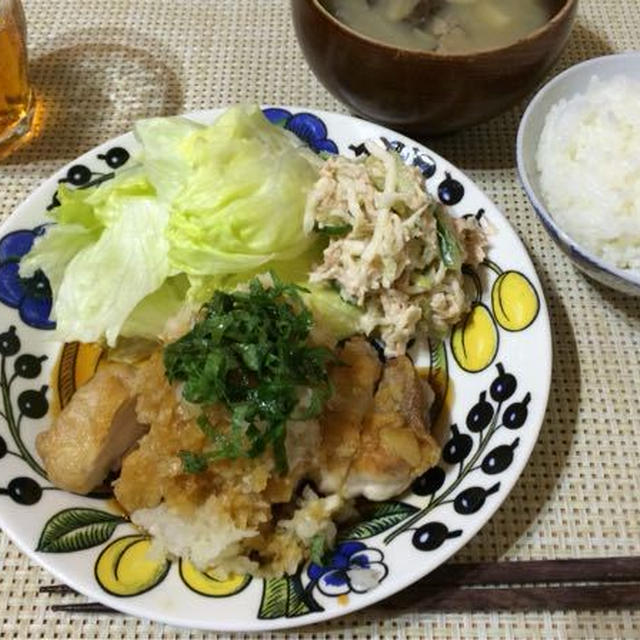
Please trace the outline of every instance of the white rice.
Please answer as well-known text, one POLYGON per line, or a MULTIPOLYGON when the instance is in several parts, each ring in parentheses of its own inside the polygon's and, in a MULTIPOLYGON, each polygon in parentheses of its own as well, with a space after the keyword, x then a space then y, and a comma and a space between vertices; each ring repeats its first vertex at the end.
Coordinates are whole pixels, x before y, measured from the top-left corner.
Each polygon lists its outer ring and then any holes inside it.
POLYGON ((624 76, 617 76, 604 82, 593 76, 586 92, 556 103, 548 114, 538 147, 536 160, 544 199, 551 214, 560 227, 580 245, 617 267, 640 270, 640 82, 624 76))
MULTIPOLYGON (((188 517, 176 513, 163 504, 156 507, 136 510, 131 515, 131 522, 150 533, 152 537, 152 545, 149 553, 151 558, 176 557, 188 558, 201 570, 211 569, 216 577, 223 579, 231 573, 259 575, 259 564, 249 558, 243 543, 257 535, 259 530, 239 528, 235 523, 223 498, 213 495, 188 517)), ((337 530, 333 520, 339 519, 341 511, 351 505, 336 494, 322 498, 306 486, 291 519, 277 521, 276 532, 282 533, 282 544, 300 542, 304 548, 309 548, 312 540, 317 534, 322 535, 329 547, 333 544, 337 530)), ((287 573, 294 573, 301 558, 292 554, 290 565, 285 567, 287 573)))
POLYGON ((211 496, 205 504, 196 509, 191 517, 187 518, 172 511, 164 504, 152 508, 135 510, 131 515, 132 522, 150 533, 153 538, 151 555, 161 557, 168 555, 189 558, 195 565, 203 570, 215 563, 219 566, 223 566, 225 571, 231 572, 239 568, 243 571, 253 571, 257 566, 230 566, 228 562, 238 558, 240 547, 239 543, 258 534, 258 530, 242 529, 237 527, 220 499, 216 496, 211 496))

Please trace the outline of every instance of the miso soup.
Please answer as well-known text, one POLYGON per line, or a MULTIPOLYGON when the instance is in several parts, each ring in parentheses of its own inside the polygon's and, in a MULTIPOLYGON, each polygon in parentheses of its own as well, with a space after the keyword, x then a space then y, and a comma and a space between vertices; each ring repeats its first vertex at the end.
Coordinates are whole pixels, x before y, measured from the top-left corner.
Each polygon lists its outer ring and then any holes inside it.
POLYGON ((445 53, 466 53, 502 47, 513 43, 537 29, 551 18, 548 0, 322 0, 325 7, 340 21, 354 30, 372 39, 404 49, 423 50, 445 53))

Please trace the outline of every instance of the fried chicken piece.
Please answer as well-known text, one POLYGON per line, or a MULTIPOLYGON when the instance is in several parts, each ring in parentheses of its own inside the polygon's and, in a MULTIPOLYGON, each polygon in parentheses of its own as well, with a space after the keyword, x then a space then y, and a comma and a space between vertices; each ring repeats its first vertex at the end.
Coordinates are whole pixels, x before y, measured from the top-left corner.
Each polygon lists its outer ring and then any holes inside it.
POLYGON ((309 470, 313 468, 321 442, 321 430, 319 422, 314 419, 300 421, 290 420, 287 425, 287 431, 285 443, 289 468, 286 474, 273 474, 264 493, 265 497, 272 503, 286 503, 292 500, 294 493, 302 481, 307 477, 309 470))
POLYGON ((335 392, 320 418, 322 444, 316 461, 317 469, 313 478, 323 494, 338 493, 347 499, 362 495, 372 500, 385 500, 397 495, 406 489, 414 479, 438 461, 440 454, 439 446, 430 434, 427 415, 428 401, 422 382, 410 359, 404 355, 390 360, 382 365, 375 350, 365 338, 357 337, 349 340, 338 352, 339 364, 332 367, 330 375, 335 392))
POLYGON ((428 431, 426 400, 421 381, 410 359, 406 355, 387 361, 371 408, 364 418, 359 445, 349 470, 342 493, 347 497, 362 495, 371 500, 385 500, 399 494, 407 488, 415 478, 437 463, 440 456, 440 448, 428 431))
MULTIPOLYGON (((181 407, 177 396, 166 377, 160 350, 145 362, 139 365, 137 370, 139 395, 136 405, 136 411, 139 420, 147 422, 150 426, 150 430, 124 459, 119 477, 114 484, 114 494, 125 510, 130 513, 137 509, 156 507, 175 484, 173 479, 182 473, 182 465, 177 453, 182 450, 201 451, 205 438, 203 433, 181 407)), ((196 485, 199 477, 193 474, 178 481, 183 495, 191 495, 199 490, 196 485)))
POLYGON ((375 387, 381 375, 382 365, 375 350, 367 340, 361 337, 349 339, 337 353, 339 363, 332 366, 330 373, 331 382, 335 390, 320 418, 322 444, 317 457, 317 469, 314 478, 322 494, 339 493, 343 486, 352 461, 356 455, 360 444, 360 436, 364 417, 371 408, 375 387))
POLYGON ((102 483, 110 470, 119 468, 122 455, 147 431, 147 426, 138 421, 135 411, 135 370, 131 365, 111 363, 100 368, 91 380, 77 390, 69 403, 57 417, 50 428, 37 436, 36 445, 51 482, 58 487, 81 494, 87 493, 102 483))
MULTIPOLYGON (((185 451, 199 454, 211 448, 211 442, 196 422, 201 410, 180 400, 180 391, 167 381, 161 352, 157 352, 145 362, 138 365, 138 385, 139 395, 136 407, 138 418, 151 424, 149 431, 124 458, 119 478, 114 482, 114 494, 121 505, 129 514, 141 509, 153 509, 163 502, 172 509, 186 516, 190 515, 212 495, 241 495, 248 492, 252 495, 257 509, 256 495, 267 488, 274 466, 272 457, 266 456, 256 459, 215 460, 202 473, 191 473, 184 470, 180 452, 185 451)), ((222 431, 229 423, 229 413, 222 405, 214 405, 203 408, 209 423, 222 431)), ((294 485, 284 499, 290 498, 294 485)))

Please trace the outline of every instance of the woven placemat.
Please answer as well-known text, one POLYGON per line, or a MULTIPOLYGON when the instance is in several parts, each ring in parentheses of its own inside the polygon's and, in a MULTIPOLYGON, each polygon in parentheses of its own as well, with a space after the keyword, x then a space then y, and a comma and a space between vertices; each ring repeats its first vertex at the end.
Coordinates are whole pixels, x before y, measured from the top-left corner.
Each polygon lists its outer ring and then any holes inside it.
MULTIPOLYGON (((529 248, 542 279, 552 318, 555 360, 551 399, 539 442, 516 488, 488 525, 456 556, 459 561, 477 561, 605 556, 640 552, 640 302, 606 290, 578 275, 539 225, 517 181, 514 154, 515 133, 522 110, 522 106, 488 123, 429 144, 467 172, 505 212, 529 248)), ((16 205, 49 174, 95 144, 129 129, 136 118, 177 113, 247 101, 309 106, 338 111, 345 111, 315 80, 296 45, 286 0, 86 0, 81 3, 64 0, 25 0, 33 77, 41 102, 36 139, 0 165, 0 218, 5 219, 16 205)), ((407 615, 394 618, 378 618, 365 612, 308 629, 281 634, 244 635, 240 637, 331 638, 640 638, 640 611, 586 612, 407 615)), ((185 631, 127 617, 54 615, 46 608, 52 600, 38 594, 38 587, 54 581, 50 575, 30 562, 2 535, 0 539, 0 638, 222 638, 228 636, 185 631)), ((636 0, 582 0, 577 25, 555 73, 579 60, 640 47, 640 3, 636 0)))

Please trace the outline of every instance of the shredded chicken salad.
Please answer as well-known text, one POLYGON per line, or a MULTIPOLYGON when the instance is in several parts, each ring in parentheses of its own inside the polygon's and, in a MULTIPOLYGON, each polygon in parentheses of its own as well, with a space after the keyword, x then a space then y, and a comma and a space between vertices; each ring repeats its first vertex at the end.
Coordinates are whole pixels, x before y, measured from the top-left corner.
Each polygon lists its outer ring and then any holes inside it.
POLYGON ((462 264, 478 265, 484 258, 487 239, 477 220, 472 217, 453 219, 426 190, 423 176, 417 168, 405 165, 397 154, 386 150, 374 141, 365 144, 368 155, 353 160, 338 155, 326 161, 320 172, 320 177, 308 195, 305 213, 305 230, 323 232, 331 237, 322 262, 310 273, 310 283, 329 282, 337 287, 343 299, 363 309, 361 327, 366 334, 378 334, 385 345, 385 353, 390 356, 401 355, 418 330, 423 330, 429 335, 443 335, 462 318, 469 308, 469 301, 463 287, 462 264))

